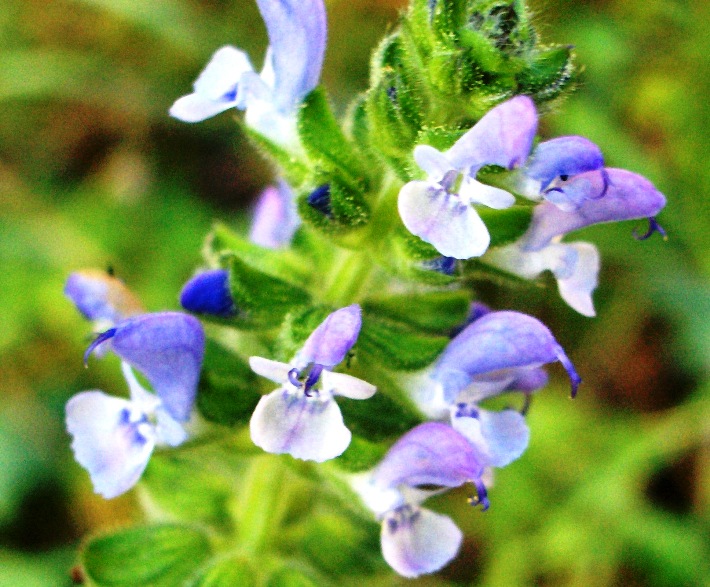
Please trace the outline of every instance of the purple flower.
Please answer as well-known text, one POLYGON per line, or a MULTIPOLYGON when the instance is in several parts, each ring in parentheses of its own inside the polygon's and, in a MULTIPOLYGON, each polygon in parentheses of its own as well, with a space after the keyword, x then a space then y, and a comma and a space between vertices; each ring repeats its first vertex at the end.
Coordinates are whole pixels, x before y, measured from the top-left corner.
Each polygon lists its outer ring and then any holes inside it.
POLYGON ((122 281, 103 271, 90 269, 75 272, 69 275, 65 285, 64 292, 86 319, 95 323, 98 329, 105 329, 128 317, 146 312, 137 298, 126 286, 122 281))
POLYGON ((444 399, 449 403, 455 401, 457 394, 468 386, 475 377, 504 369, 521 368, 535 368, 545 364, 558 361, 562 363, 569 375, 572 383, 572 392, 574 396, 580 380, 571 362, 548 328, 538 320, 525 314, 509 311, 499 311, 486 314, 473 322, 451 341, 434 365, 431 377, 441 385, 444 399))
POLYGON ((180 295, 180 303, 183 308, 194 313, 211 315, 226 318, 233 316, 238 312, 229 288, 229 271, 221 269, 202 271, 193 277, 184 285, 180 295))
POLYGON ((279 144, 290 145, 297 141, 295 121, 298 107, 305 96, 318 84, 324 56, 326 40, 326 18, 323 0, 256 0, 267 29, 269 45, 261 74, 255 73, 247 54, 231 46, 224 46, 216 52, 194 84, 194 92, 177 100, 169 111, 171 115, 186 122, 198 122, 234 107, 246 111, 246 123, 257 131, 279 144))
POLYGON ((427 145, 418 145, 414 151, 415 162, 429 175, 426 180, 409 182, 400 191, 398 205, 400 215, 408 230, 434 246, 443 256, 464 259, 483 255, 490 242, 490 234, 472 204, 480 204, 499 209, 510 207, 516 200, 506 191, 476 181, 476 174, 484 165, 495 165, 511 169, 523 163, 528 156, 537 127, 537 112, 531 99, 525 96, 518 96, 492 109, 445 153, 427 145))
POLYGON ((457 555, 462 539, 462 533, 449 517, 430 511, 419 506, 425 499, 442 491, 438 489, 431 490, 420 487, 433 485, 442 488, 454 488, 470 482, 477 486, 478 500, 485 510, 489 505, 482 479, 483 465, 481 457, 467 439, 445 424, 430 422, 418 426, 408 432, 393 445, 380 463, 371 473, 354 477, 351 483, 364 502, 382 522, 381 543, 384 558, 395 571, 406 577, 415 577, 439 570, 457 555))
POLYGON ((254 211, 250 233, 250 240, 255 243, 265 248, 276 249, 289 246, 295 232, 301 224, 301 220, 297 212, 294 193, 290 186, 284 181, 280 180, 277 186, 269 186, 260 195, 254 211))
POLYGON ((188 420, 196 395, 204 352, 205 339, 201 323, 195 317, 175 312, 165 312, 142 315, 124 320, 111 329, 99 335, 86 351, 85 360, 97 349, 107 348, 144 375, 157 395, 168 415, 176 421, 183 422, 188 420))
POLYGON ((122 368, 130 390, 130 400, 110 396, 100 391, 86 391, 72 397, 66 405, 66 418, 67 430, 73 436, 72 447, 76 460, 89 472, 95 492, 108 499, 115 497, 129 490, 141 476, 155 447, 161 445, 176 446, 186 441, 187 435, 182 427, 165 408, 160 398, 145 390, 137 381, 129 365, 124 362, 122 368))
POLYGON ((665 207, 665 198, 647 179, 628 171, 617 169, 602 169, 577 175, 556 182, 555 193, 563 201, 575 204, 561 207, 559 202, 548 201, 536 206, 529 229, 518 242, 490 252, 485 260, 507 271, 531 280, 546 270, 550 270, 556 277, 561 297, 575 310, 586 316, 595 316, 592 294, 597 285, 600 264, 599 253, 594 245, 582 242, 568 243, 558 242, 567 233, 593 224, 648 217, 652 226, 649 234, 655 230, 664 233, 653 217, 665 207))
POLYGON ((266 451, 279 454, 287 453, 296 458, 321 462, 337 457, 348 447, 352 435, 345 426, 334 396, 339 395, 355 399, 367 399, 376 392, 376 388, 367 382, 346 374, 332 372, 333 368, 343 360, 356 341, 361 327, 361 310, 357 304, 332 312, 312 333, 292 361, 287 364, 259 357, 250 357, 250 366, 257 373, 281 385, 277 390, 261 398, 251 418, 250 429, 253 442, 266 451))

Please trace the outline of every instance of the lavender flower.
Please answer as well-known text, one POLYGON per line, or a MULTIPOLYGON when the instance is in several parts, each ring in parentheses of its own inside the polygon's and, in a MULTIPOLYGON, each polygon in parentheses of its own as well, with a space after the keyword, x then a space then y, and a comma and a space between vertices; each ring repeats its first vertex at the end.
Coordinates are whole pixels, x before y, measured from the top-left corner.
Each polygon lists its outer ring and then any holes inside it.
POLYGON ((482 460, 475 447, 467 439, 445 424, 430 422, 415 427, 399 439, 390 449, 378 466, 370 473, 354 477, 351 483, 364 502, 382 522, 381 543, 384 558, 395 571, 406 577, 414 577, 439 570, 456 556, 462 541, 462 533, 449 517, 435 513, 419 506, 425 499, 442 491, 442 489, 428 490, 421 487, 433 485, 439 488, 452 488, 471 482, 477 487, 477 500, 486 510, 489 504, 481 476, 483 472, 482 460))
POLYGON ((266 248, 277 249, 289 246, 295 232, 301 224, 301 220, 297 212, 293 190, 284 180, 280 180, 276 186, 269 186, 259 196, 253 215, 250 233, 250 240, 255 243, 266 248))
POLYGON ((326 22, 325 7, 322 0, 256 0, 267 29, 269 45, 261 74, 255 72, 247 55, 242 51, 231 46, 224 46, 216 52, 194 84, 194 92, 177 100, 169 111, 171 115, 186 122, 199 122, 233 107, 246 111, 246 124, 278 144, 291 145, 297 142, 296 121, 297 108, 303 99, 318 83, 322 66, 326 41, 326 22))
POLYGON ((186 440, 187 434, 180 424, 169 412, 159 397, 145 390, 138 382, 129 365, 123 361, 122 369, 130 390, 130 400, 110 396, 100 391, 81 392, 70 399, 66 407, 66 428, 73 438, 72 447, 77 461, 89 472, 95 492, 108 499, 115 497, 129 490, 140 478, 155 447, 163 445, 178 446, 186 440))
POLYGON ((296 458, 321 462, 337 457, 348 447, 352 435, 344 425, 341 412, 334 399, 335 394, 355 399, 367 399, 376 392, 376 388, 367 382, 346 374, 332 372, 333 368, 343 360, 356 341, 361 327, 361 310, 357 304, 332 312, 313 332, 291 362, 287 364, 259 357, 250 357, 250 366, 256 373, 280 384, 280 388, 261 398, 251 418, 250 429, 253 442, 269 453, 289 453, 296 458))
POLYGON ((511 169, 523 163, 528 156, 537 127, 537 112, 531 99, 525 96, 518 96, 492 109, 444 154, 429 145, 418 145, 414 151, 415 162, 429 175, 426 180, 409 182, 400 191, 398 205, 400 215, 408 230, 434 246, 443 256, 464 259, 483 255, 490 242, 490 234, 472 204, 480 204, 497 209, 509 208, 515 201, 511 194, 501 189, 486 185, 476 180, 476 174, 484 165, 495 165, 511 169))

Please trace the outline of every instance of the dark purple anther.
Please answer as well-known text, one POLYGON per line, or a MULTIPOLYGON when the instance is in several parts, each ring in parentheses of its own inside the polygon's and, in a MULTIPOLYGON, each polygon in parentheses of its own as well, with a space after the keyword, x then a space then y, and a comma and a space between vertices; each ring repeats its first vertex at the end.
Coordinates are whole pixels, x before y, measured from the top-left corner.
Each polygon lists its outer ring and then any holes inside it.
POLYGON ((297 388, 301 386, 301 382, 299 381, 300 373, 295 367, 288 372, 288 377, 289 381, 293 386, 297 388))
POLYGON ((315 364, 312 368, 306 380, 305 385, 304 394, 308 395, 313 386, 318 382, 321 373, 323 369, 323 365, 315 364))

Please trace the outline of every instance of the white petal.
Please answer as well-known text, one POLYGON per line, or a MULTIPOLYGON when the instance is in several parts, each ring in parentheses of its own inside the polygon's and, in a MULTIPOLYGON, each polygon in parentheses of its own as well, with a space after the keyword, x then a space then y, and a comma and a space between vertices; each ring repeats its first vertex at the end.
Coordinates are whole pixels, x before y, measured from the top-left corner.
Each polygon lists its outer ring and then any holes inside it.
POLYGON ((384 559, 400 575, 411 578, 437 571, 453 559, 459 551, 463 536, 460 530, 450 518, 426 509, 406 507, 391 513, 382 521, 381 542, 384 559))
POLYGON ((486 458, 488 466, 502 467, 519 458, 528 446, 529 438, 529 430, 523 416, 514 410, 505 410, 498 412, 493 412, 478 408, 476 417, 456 415, 457 408, 455 405, 452 409, 452 427, 465 436, 482 454, 486 458))
POLYGON ((194 92, 212 101, 221 100, 224 95, 233 91, 239 82, 243 74, 253 70, 248 57, 244 52, 231 46, 225 46, 215 52, 210 61, 194 83, 194 92))
POLYGON ((496 209, 503 209, 508 208, 514 204, 515 200, 514 196, 505 190, 484 184, 472 178, 467 176, 462 183, 459 193, 462 201, 477 204, 481 204, 496 209))
POLYGON ((293 366, 289 364, 271 360, 256 356, 249 357, 249 363, 252 370, 259 375, 278 383, 283 383, 288 381, 288 374, 293 368, 293 366))
POLYGON ((439 151, 433 147, 428 145, 417 145, 413 152, 413 156, 418 166, 428 174, 430 180, 437 182, 443 178, 445 174, 453 169, 447 158, 439 151))
POLYGON ((358 378, 345 374, 324 370, 321 375, 322 386, 324 390, 333 394, 355 399, 367 399, 373 396, 377 390, 376 386, 358 378))
POLYGON ((405 185, 399 193, 398 206, 400 215, 408 230, 434 246, 443 256, 465 259, 482 255, 486 250, 490 242, 490 234, 476 211, 470 206, 461 202, 459 198, 427 182, 415 181, 405 185))
POLYGON ((594 245, 582 242, 578 242, 567 245, 558 245, 573 248, 577 253, 574 268, 569 275, 562 277, 556 273, 560 295, 567 304, 582 315, 590 317, 596 316, 592 299, 592 293, 598 285, 598 275, 600 267, 600 259, 598 251, 594 245))
POLYGON ((77 461, 89 472, 95 491, 108 499, 124 493, 136 483, 145 469, 155 444, 154 428, 148 423, 135 423, 141 415, 135 413, 133 403, 126 400, 109 396, 100 391, 89 391, 75 395, 68 402, 66 408, 66 418, 67 430, 73 437, 72 447, 77 461))
POLYGON ((188 123, 199 122, 216 115, 231 108, 236 106, 236 102, 232 100, 214 101, 207 98, 200 94, 194 93, 182 97, 177 100, 170 109, 169 114, 173 117, 188 123))
POLYGON ((159 408, 156 412, 156 417, 157 421, 156 428, 156 439, 157 443, 167 445, 173 447, 178 446, 187 440, 188 435, 182 424, 174 419, 163 409, 159 408))
POLYGON ((268 452, 278 454, 287 453, 296 458, 321 462, 337 457, 348 447, 351 439, 351 432, 345 427, 339 407, 329 394, 323 399, 317 396, 307 397, 301 392, 291 392, 281 388, 261 398, 252 416, 250 423, 251 438, 255 444, 268 452))

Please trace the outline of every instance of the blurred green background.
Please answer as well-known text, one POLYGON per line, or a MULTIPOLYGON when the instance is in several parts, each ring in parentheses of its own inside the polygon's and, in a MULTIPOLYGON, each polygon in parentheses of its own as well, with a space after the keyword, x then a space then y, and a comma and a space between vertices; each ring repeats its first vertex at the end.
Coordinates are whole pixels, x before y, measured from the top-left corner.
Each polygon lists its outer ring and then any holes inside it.
MULTIPOLYGON (((710 491, 710 287, 710 174, 707 143, 710 48, 707 37, 708 3, 662 0, 533 1, 539 34, 547 41, 574 44, 585 70, 580 87, 543 122, 542 135, 583 134, 602 146, 608 164, 647 175, 670 201, 660 220, 671 238, 637 242, 630 236, 635 222, 589 228, 580 236, 599 245, 604 258, 595 320, 584 319, 562 304, 553 288, 531 287, 516 293, 481 283, 479 295, 497 307, 530 312, 549 324, 586 379, 576 402, 570 402, 560 378, 535 401, 530 417, 533 442, 523 458, 497 474, 489 513, 470 510, 461 491, 434 503, 438 510, 451 513, 467 535, 461 556, 439 575, 412 582, 395 578, 380 561, 368 564, 377 585, 710 585, 708 546, 710 491)), ((84 534, 141 519, 132 494, 107 502, 92 493, 87 475, 73 461, 63 423, 63 404, 76 391, 97 388, 117 394, 124 391, 114 364, 95 361, 88 372, 80 364, 88 327, 61 293, 66 274, 78 268, 112 266, 153 311, 177 307, 178 289, 199 263, 201 243, 214 218, 240 225, 252 199, 272 175, 226 114, 198 125, 185 125, 166 116, 172 100, 185 93, 214 50, 230 42, 260 59, 267 41, 256 7, 251 0, 53 0, 3 0, 0 24, 0 387, 4 396, 0 406, 0 587, 68 586, 77 548, 84 534)), ((369 51, 393 23, 404 0, 335 0, 328 2, 330 37, 323 80, 341 113, 349 97, 367 87, 369 51)), ((350 573, 342 584, 358 581, 358 563, 325 561, 316 541, 306 552, 325 574, 350 573)), ((362 530, 377 543, 375 524, 362 530)), ((322 541, 328 541, 328 523, 322 523, 322 541)))

